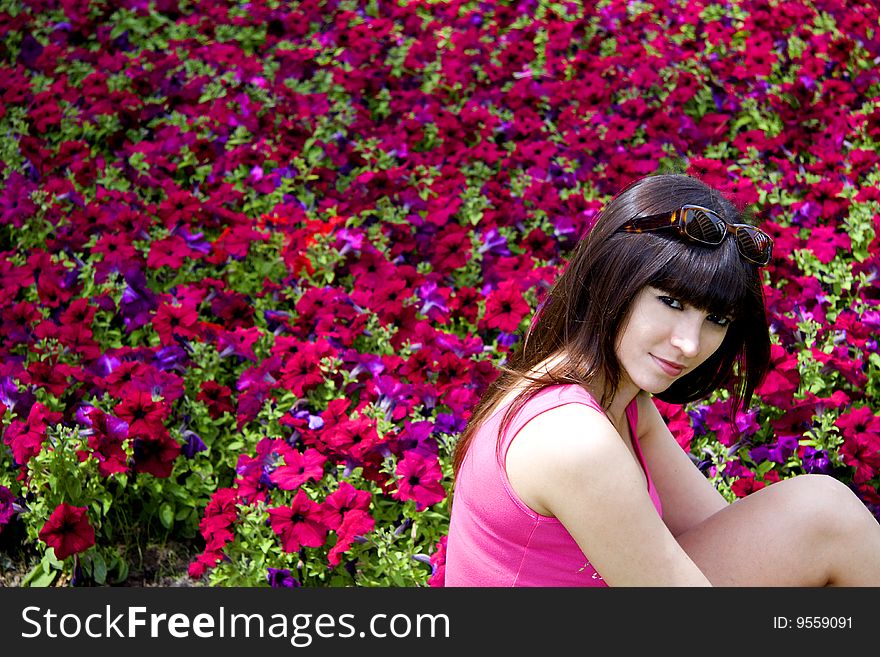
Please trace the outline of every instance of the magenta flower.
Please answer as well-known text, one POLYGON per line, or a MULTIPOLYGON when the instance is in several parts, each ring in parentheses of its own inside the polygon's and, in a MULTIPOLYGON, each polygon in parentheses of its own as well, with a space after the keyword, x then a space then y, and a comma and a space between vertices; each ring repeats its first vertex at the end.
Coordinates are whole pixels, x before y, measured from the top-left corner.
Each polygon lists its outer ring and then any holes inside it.
POLYGON ((342 522, 335 529, 337 536, 337 541, 328 553, 328 562, 331 568, 337 566, 341 561, 341 555, 348 551, 353 543, 373 530, 375 525, 375 520, 367 511, 360 509, 353 509, 344 514, 342 522))
POLYGON ((432 573, 428 580, 428 585, 432 587, 445 587, 446 549, 448 536, 444 535, 440 539, 435 546, 435 550, 430 557, 430 564, 432 568, 432 573))
POLYGON ((269 476, 270 481, 283 490, 295 490, 309 480, 319 480, 323 477, 325 464, 328 459, 315 449, 309 448, 302 452, 295 449, 282 442, 277 448, 277 452, 283 459, 283 464, 279 464, 269 476))
POLYGON ((446 491, 441 483, 442 473, 439 462, 436 457, 428 457, 415 453, 408 453, 398 464, 396 469, 397 483, 398 488, 393 494, 394 498, 403 501, 411 500, 415 502, 417 510, 422 510, 443 500, 446 496, 446 491))
MULTIPOLYGON (((89 428, 83 432, 88 436, 87 441, 88 447, 92 450, 91 455, 98 460, 99 473, 105 477, 115 473, 128 471, 128 456, 124 448, 124 444, 128 437, 128 425, 125 421, 108 414, 93 406, 83 406, 77 412, 77 422, 89 428)), ((88 453, 83 453, 81 457, 87 457, 88 453)))

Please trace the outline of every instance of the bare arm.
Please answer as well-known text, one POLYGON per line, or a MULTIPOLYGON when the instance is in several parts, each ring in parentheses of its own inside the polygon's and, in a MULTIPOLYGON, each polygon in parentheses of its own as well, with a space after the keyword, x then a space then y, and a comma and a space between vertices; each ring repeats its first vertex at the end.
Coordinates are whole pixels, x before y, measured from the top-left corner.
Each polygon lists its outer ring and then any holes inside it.
POLYGON ((593 566, 610 586, 710 586, 709 581, 678 543, 658 514, 648 493, 644 475, 638 463, 610 422, 598 411, 582 404, 566 404, 538 415, 524 426, 512 442, 506 458, 506 469, 512 486, 523 501, 538 513, 556 517, 571 534, 593 566))
POLYGON ((727 501, 690 459, 671 433, 649 395, 642 393, 639 397, 639 440, 646 463, 663 504, 664 520, 673 535, 677 536, 696 526, 715 513, 728 506, 727 501))

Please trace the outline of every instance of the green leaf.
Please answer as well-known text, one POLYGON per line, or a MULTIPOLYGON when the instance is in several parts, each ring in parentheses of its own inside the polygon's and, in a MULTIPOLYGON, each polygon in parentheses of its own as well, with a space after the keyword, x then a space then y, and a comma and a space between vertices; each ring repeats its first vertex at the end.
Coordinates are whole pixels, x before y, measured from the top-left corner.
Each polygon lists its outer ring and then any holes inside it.
POLYGON ((94 581, 99 584, 106 584, 107 568, 106 562, 100 554, 96 552, 92 557, 93 575, 94 581))
POLYGON ((174 521, 174 507, 169 503, 167 502, 162 504, 159 510, 159 517, 162 524, 166 529, 171 529, 174 521))

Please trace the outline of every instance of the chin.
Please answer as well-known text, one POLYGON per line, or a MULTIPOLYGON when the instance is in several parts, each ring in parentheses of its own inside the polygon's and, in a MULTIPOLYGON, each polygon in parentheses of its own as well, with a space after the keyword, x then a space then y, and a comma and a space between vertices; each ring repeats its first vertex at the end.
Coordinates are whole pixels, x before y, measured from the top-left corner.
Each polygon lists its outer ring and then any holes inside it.
POLYGON ((674 382, 675 381, 660 381, 646 382, 646 385, 640 387, 641 389, 653 395, 659 394, 669 389, 674 382))

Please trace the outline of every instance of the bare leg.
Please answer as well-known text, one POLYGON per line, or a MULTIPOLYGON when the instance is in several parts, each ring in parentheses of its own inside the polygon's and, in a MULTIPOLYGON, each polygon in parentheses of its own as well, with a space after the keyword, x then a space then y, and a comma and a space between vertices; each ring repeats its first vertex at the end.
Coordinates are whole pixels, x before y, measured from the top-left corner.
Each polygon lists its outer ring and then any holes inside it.
POLYGON ((715 586, 880 586, 880 525, 859 499, 843 484, 831 477, 820 475, 802 475, 775 483, 739 500, 677 537, 682 546, 715 586))

